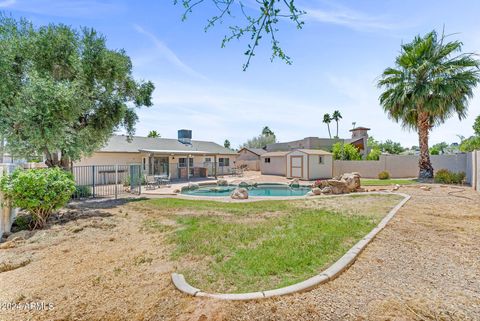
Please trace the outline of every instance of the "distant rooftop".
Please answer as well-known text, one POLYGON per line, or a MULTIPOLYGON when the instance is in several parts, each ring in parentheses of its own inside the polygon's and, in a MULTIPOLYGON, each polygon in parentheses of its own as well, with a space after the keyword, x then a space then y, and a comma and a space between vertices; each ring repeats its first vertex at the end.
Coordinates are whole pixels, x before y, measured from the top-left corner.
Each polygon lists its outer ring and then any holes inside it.
POLYGON ((350 131, 350 132, 358 130, 370 130, 370 128, 362 127, 356 127, 354 128, 348 131, 350 131))

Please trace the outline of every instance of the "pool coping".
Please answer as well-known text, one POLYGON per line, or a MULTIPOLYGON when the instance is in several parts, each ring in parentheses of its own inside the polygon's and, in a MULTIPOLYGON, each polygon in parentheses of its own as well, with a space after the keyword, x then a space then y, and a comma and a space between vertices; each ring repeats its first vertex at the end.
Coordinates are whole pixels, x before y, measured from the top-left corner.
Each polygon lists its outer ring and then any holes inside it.
MULTIPOLYGON (((249 300, 262 299, 290 294, 307 291, 317 286, 328 282, 336 278, 352 265, 361 253, 380 231, 382 231, 385 227, 393 218, 396 214, 411 197, 407 194, 394 192, 366 192, 354 194, 370 195, 372 194, 385 195, 398 195, 404 197, 395 207, 391 209, 375 228, 374 228, 351 248, 339 259, 324 271, 308 279, 295 284, 280 288, 269 290, 260 290, 255 292, 239 293, 208 293, 192 286, 187 282, 182 274, 176 273, 172 273, 171 278, 174 285, 178 290, 186 294, 196 297, 205 297, 223 300, 249 300)), ((332 195, 337 197, 351 195, 353 194, 342 194, 340 195, 332 195)), ((314 199, 318 197, 308 197, 314 199)))

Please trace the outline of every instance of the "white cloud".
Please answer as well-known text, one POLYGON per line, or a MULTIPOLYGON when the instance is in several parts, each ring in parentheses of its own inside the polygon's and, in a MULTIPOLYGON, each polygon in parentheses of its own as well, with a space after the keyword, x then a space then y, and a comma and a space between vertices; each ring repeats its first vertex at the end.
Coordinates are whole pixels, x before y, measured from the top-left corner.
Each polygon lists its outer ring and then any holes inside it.
POLYGON ((134 27, 137 32, 149 38, 154 45, 157 53, 168 61, 175 66, 180 69, 184 72, 192 76, 205 80, 207 78, 194 70, 182 61, 170 48, 157 37, 152 33, 147 31, 140 26, 135 24, 134 27))
POLYGON ((392 21, 392 19, 387 17, 373 16, 349 8, 344 6, 336 5, 330 9, 313 8, 311 7, 303 8, 307 13, 304 19, 318 22, 339 25, 357 30, 392 30, 404 27, 403 23, 392 21))
POLYGON ((0 8, 4 8, 13 6, 16 2, 16 0, 3 0, 5 1, 0 1, 0 8))

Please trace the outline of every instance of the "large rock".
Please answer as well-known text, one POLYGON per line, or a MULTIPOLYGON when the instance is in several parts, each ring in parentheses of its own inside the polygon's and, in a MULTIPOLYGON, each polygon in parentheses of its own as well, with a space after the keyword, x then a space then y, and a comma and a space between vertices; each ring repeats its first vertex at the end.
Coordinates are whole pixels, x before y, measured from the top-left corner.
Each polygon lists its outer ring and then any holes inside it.
POLYGON ((228 186, 228 181, 224 179, 218 179, 217 181, 217 185, 220 186, 228 186))
POLYGON ((349 193, 350 191, 348 187, 346 182, 342 180, 338 180, 330 179, 331 180, 327 180, 328 186, 323 189, 322 191, 326 189, 325 188, 329 187, 330 189, 330 193, 333 194, 340 194, 349 193))
POLYGON ((357 172, 353 172, 351 173, 345 173, 341 176, 339 180, 345 182, 349 192, 353 192, 359 189, 360 189, 361 185, 360 179, 361 175, 357 172))
POLYGON ((239 183, 238 186, 242 188, 246 188, 250 186, 251 185, 247 182, 243 181, 239 183))
POLYGON ((322 190, 321 189, 317 187, 318 188, 313 188, 311 192, 314 194, 312 195, 320 195, 322 194, 322 190))
POLYGON ((244 188, 236 188, 236 189, 232 191, 231 196, 232 199, 248 199, 249 195, 248 194, 248 190, 244 188))

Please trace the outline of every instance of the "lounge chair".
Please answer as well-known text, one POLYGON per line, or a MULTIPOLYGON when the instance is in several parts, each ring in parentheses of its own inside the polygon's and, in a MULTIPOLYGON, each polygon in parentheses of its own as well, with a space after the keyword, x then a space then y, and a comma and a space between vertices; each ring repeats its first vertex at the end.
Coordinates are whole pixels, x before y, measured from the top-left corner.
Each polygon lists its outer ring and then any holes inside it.
POLYGON ((154 176, 152 175, 147 175, 145 176, 146 184, 146 188, 147 190, 156 189, 158 186, 158 182, 154 176))

